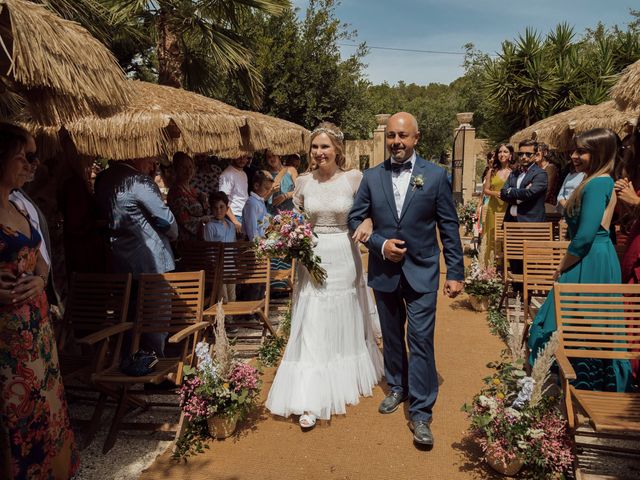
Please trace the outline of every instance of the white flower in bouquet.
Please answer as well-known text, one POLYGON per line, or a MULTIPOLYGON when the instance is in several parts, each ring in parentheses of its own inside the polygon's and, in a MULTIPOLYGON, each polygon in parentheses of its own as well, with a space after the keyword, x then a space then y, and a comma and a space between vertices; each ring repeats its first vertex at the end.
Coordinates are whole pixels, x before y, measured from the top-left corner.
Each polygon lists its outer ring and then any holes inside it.
POLYGON ((530 401, 536 382, 532 377, 525 377, 518 380, 517 384, 520 389, 517 398, 513 401, 512 407, 519 409, 524 407, 526 403, 530 401))

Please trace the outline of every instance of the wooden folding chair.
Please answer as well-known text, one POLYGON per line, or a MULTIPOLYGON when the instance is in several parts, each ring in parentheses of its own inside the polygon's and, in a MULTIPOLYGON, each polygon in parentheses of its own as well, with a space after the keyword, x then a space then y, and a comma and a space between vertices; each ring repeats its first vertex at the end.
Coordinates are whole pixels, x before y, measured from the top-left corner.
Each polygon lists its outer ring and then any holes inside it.
POLYGON ((557 238, 554 238, 554 240, 564 241, 568 240, 568 226, 565 220, 561 219, 557 224, 557 232, 558 230, 557 238))
MULTIPOLYGON (((92 375, 92 380, 99 385, 105 385, 119 392, 118 405, 102 453, 108 452, 115 443, 118 431, 122 428, 131 429, 147 429, 156 425, 151 424, 131 423, 123 424, 123 418, 131 405, 132 387, 147 383, 159 384, 167 379, 177 385, 181 384, 184 364, 191 365, 194 360, 194 350, 200 334, 210 323, 202 321, 204 298, 205 271, 191 272, 140 275, 136 319, 131 330, 132 335, 131 353, 137 352, 141 344, 141 336, 145 334, 162 333, 174 334, 168 338, 168 345, 182 345, 180 351, 173 355, 160 358, 152 373, 142 376, 130 376, 120 371, 119 366, 120 358, 114 358, 110 365, 92 375)), ((162 425, 162 430, 168 430, 173 426, 162 425)), ((105 334, 97 333, 96 338, 105 334)), ((104 408, 104 404, 98 406, 104 408)))
POLYGON ((540 241, 524 240, 523 273, 523 310, 525 326, 525 332, 523 336, 523 341, 526 342, 531 316, 531 302, 533 297, 546 297, 553 287, 555 281, 554 274, 566 252, 569 242, 567 241, 540 241))
MULTIPOLYGON (((576 453, 582 450, 604 450, 607 456, 638 456, 640 452, 623 444, 597 441, 586 443, 577 443, 576 434, 599 437, 601 439, 640 440, 640 393, 620 393, 576 389, 569 381, 578 379, 570 359, 640 360, 640 287, 636 285, 620 284, 555 284, 554 289, 555 312, 560 341, 556 354, 563 390, 567 417, 576 453), (594 432, 577 430, 585 424, 590 425, 594 432)), ((576 454, 575 472, 575 479, 587 478, 581 469, 576 454)))
POLYGON ((496 212, 494 218, 494 261, 496 269, 503 265, 503 250, 504 232, 503 228, 505 212, 496 212))
POLYGON ((504 301, 507 297, 509 288, 515 283, 523 283, 523 274, 511 271, 510 261, 522 261, 524 254, 524 240, 552 241, 552 224, 549 222, 504 222, 503 227, 504 236, 503 241, 503 276, 504 286, 502 295, 499 306, 502 307, 504 301))
POLYGON ((192 241, 184 241, 179 244, 179 259, 176 270, 179 271, 188 272, 204 270, 205 274, 205 295, 209 300, 208 305, 213 306, 219 297, 221 284, 220 280, 222 269, 222 259, 223 251, 222 242, 192 241))
POLYGON ((61 334, 57 343, 61 368, 65 384, 69 384, 72 379, 78 379, 84 383, 90 382, 90 374, 101 367, 95 364, 99 357, 105 359, 108 353, 113 353, 121 345, 111 345, 107 342, 103 341, 88 345, 77 343, 82 338, 111 327, 110 331, 115 334, 131 327, 132 323, 126 323, 131 291, 132 274, 106 274, 74 273, 72 276, 62 324, 61 334), (97 356, 98 351, 103 352, 97 356))
MULTIPOLYGON (((258 259, 253 251, 251 242, 235 242, 231 243, 223 243, 221 284, 246 285, 263 286, 265 292, 256 300, 242 300, 230 301, 224 305, 224 312, 226 316, 235 316, 244 315, 249 316, 257 315, 263 326, 262 337, 268 332, 275 336, 276 332, 269 319, 271 268, 269 259, 258 259)), ((210 317, 216 317, 216 305, 212 305, 205 310, 204 315, 210 317)), ((253 326, 256 322, 234 322, 234 326, 242 327, 253 326)))

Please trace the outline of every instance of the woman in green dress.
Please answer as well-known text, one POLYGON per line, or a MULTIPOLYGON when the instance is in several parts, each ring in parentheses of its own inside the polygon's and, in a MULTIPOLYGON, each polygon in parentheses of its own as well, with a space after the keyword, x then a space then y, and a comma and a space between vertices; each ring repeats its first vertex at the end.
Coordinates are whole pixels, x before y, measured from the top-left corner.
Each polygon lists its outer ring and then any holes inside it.
POLYGON ((493 163, 485 175, 483 187, 483 194, 489 198, 486 211, 486 217, 483 229, 483 239, 484 249, 483 264, 486 266, 493 261, 495 253, 495 230, 494 221, 496 213, 502 213, 506 211, 506 203, 500 199, 500 191, 511 173, 511 165, 514 150, 512 145, 508 144, 500 144, 496 150, 493 163))
MULTIPOLYGON (((611 176, 617 154, 617 135, 608 129, 594 129, 576 136, 574 152, 570 155, 577 172, 585 172, 586 178, 571 195, 566 206, 565 214, 571 241, 554 278, 560 283, 589 284, 621 284, 621 270, 615 249, 610 239, 609 230, 616 201, 614 182, 611 176)), ((578 378, 573 384, 576 388, 603 391, 625 391, 631 388, 631 367, 629 361, 590 359, 586 360, 572 360, 578 378)), ((556 329, 553 294, 552 290, 533 321, 528 340, 530 352, 529 360, 532 365, 539 352, 556 329)))

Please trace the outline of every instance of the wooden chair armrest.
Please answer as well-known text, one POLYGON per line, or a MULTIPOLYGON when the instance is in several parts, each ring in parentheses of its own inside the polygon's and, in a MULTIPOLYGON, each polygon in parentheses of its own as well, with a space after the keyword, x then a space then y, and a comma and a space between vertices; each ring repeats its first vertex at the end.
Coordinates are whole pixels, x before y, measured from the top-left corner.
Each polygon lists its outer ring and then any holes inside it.
POLYGON ((191 335, 211 325, 209 322, 200 322, 195 324, 194 324, 187 327, 173 335, 168 339, 168 343, 178 343, 189 337, 191 335))
POLYGON ((123 322, 106 328, 82 338, 77 340, 77 344, 89 345, 89 346, 106 339, 112 336, 132 329, 134 324, 131 322, 123 322))
POLYGON ((559 347, 555 353, 556 360, 558 364, 561 373, 566 380, 575 380, 577 377, 576 372, 563 351, 559 347))

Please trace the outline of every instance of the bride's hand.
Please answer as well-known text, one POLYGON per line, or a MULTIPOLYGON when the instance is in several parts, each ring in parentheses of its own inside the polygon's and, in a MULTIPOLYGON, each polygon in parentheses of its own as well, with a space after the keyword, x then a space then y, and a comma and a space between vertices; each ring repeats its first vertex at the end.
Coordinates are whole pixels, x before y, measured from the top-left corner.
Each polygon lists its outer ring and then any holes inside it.
POLYGON ((370 218, 366 218, 357 228, 352 236, 353 241, 358 241, 364 243, 368 242, 373 230, 373 223, 370 218))

